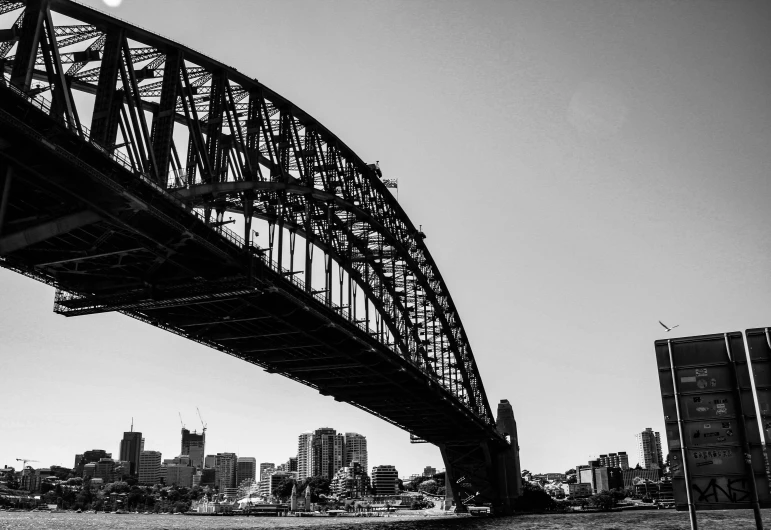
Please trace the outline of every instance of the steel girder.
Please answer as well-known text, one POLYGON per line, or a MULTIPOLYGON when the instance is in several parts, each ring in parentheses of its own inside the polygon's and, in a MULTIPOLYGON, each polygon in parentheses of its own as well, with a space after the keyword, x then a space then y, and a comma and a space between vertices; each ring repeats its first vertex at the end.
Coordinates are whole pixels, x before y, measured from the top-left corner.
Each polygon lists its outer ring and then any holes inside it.
MULTIPOLYGON (((277 245, 282 246, 285 228, 294 249, 296 233, 306 241, 305 288, 312 293, 311 263, 314 246, 324 252, 327 306, 344 313, 331 298, 332 260, 349 275, 349 297, 352 290, 363 293, 376 309, 375 324, 389 329, 386 345, 432 377, 488 425, 495 424, 469 343, 450 293, 425 244, 423 237, 372 169, 332 133, 291 102, 242 73, 186 47, 68 0, 28 0, 16 26, 20 28, 15 55, 1 63, 3 77, 34 99, 50 89, 54 94, 53 113, 73 131, 80 127, 70 88, 96 95, 90 138, 139 173, 176 193, 190 207, 217 213, 218 222, 225 210, 243 212, 247 220, 245 246, 249 240, 252 217, 266 220, 279 231, 277 245), (188 140, 187 156, 182 161, 174 142, 174 122, 184 125, 188 140), (51 11, 83 24, 55 26, 51 21, 51 11), (152 136, 144 114, 152 114, 152 136), (33 78, 45 84, 31 88, 33 78), (65 73, 62 65, 73 64, 65 73), (84 49, 72 49, 82 42, 84 49)), ((0 0, 0 14, 21 7, 20 1, 0 0)))

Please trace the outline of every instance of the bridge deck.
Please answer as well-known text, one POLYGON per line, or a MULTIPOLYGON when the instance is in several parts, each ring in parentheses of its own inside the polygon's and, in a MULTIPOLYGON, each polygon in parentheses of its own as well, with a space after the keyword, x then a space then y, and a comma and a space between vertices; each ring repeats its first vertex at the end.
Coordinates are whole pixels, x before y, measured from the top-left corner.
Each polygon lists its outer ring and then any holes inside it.
POLYGON ((69 316, 116 310, 293 379, 373 413, 432 443, 490 440, 500 435, 429 377, 287 278, 253 249, 247 250, 237 240, 225 238, 226 232, 213 229, 152 182, 138 177, 94 146, 70 132, 8 88, 0 87, 0 158, 12 169, 9 200, 0 238, 0 264, 58 287, 55 310, 69 316))

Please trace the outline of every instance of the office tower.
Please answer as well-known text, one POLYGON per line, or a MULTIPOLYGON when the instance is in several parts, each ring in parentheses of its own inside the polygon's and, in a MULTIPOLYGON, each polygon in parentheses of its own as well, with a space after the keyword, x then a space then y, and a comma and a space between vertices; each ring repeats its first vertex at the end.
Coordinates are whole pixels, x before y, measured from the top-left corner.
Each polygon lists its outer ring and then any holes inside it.
POLYGON ((204 464, 204 468, 209 468, 214 469, 215 465, 216 457, 215 455, 208 455, 205 457, 204 464))
POLYGON ((345 433, 344 445, 345 455, 343 465, 348 467, 352 466, 354 462, 358 462, 363 467, 365 474, 368 469, 368 459, 367 442, 366 437, 357 433, 348 432, 350 433, 345 433))
POLYGON ((127 461, 130 463, 130 475, 136 475, 138 468, 142 445, 142 432, 133 432, 133 423, 131 432, 124 432, 123 439, 120 445, 120 460, 127 461))
POLYGON ((298 479, 301 481, 310 476, 312 476, 312 443, 313 434, 310 432, 304 432, 298 436, 298 448, 297 463, 298 479))
POLYGON ((394 495, 398 493, 398 474, 394 465, 381 465, 372 468, 372 485, 376 495, 394 495))
POLYGON ((160 482, 161 452, 157 451, 142 451, 140 455, 138 475, 139 475, 138 480, 140 485, 155 485, 160 482))
POLYGON ((195 468, 192 466, 181 463, 172 463, 166 465, 166 470, 165 485, 175 485, 179 487, 192 487, 195 468))
POLYGON ((298 472, 298 458, 296 457, 289 457, 289 459, 287 463, 287 470, 291 472, 298 472))
POLYGON ((236 473, 237 455, 233 453, 217 453, 215 460, 215 482, 222 493, 225 488, 231 488, 235 487, 236 473))
POLYGON ((659 469, 663 468, 663 459, 659 432, 652 431, 652 428, 647 428, 642 432, 635 435, 638 441, 639 464, 643 469, 659 469))
POLYGON ((598 459, 601 467, 602 466, 619 468, 623 470, 629 469, 628 459, 628 455, 624 452, 619 452, 617 453, 601 454, 598 459))
POLYGON ((244 480, 249 480, 254 481, 256 476, 256 459, 253 457, 238 457, 237 460, 236 481, 236 485, 240 487, 244 480))
POLYGON ((432 477, 432 476, 437 474, 437 469, 430 466, 426 466, 424 469, 422 477, 432 477))
POLYGON ((339 468, 343 466, 344 435, 336 433, 335 429, 329 428, 321 428, 314 431, 311 443, 312 451, 311 466, 312 476, 319 476, 331 480, 339 468))
POLYGON ((192 432, 186 428, 182 428, 181 433, 181 450, 180 455, 186 455, 190 456, 193 467, 200 468, 204 467, 205 435, 205 431, 199 434, 195 431, 192 432))

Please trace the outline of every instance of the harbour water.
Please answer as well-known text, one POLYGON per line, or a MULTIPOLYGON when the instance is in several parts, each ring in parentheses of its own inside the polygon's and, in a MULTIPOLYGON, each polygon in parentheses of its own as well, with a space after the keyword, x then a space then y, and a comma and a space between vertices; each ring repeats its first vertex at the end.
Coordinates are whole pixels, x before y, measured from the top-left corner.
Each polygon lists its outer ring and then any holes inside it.
MULTIPOLYGON (((215 530, 321 528, 325 530, 355 529, 360 530, 437 530, 442 529, 457 530, 576 530, 580 529, 601 530, 690 530, 687 512, 676 512, 672 510, 657 511, 555 515, 524 515, 502 518, 400 516, 377 518, 336 518, 318 517, 314 518, 232 517, 192 517, 180 515, 92 514, 30 512, 0 512, 0 530, 78 530, 85 529, 126 530, 215 530)), ((722 511, 700 512, 698 518, 700 530, 755 530, 752 511, 722 511)), ((771 522, 771 510, 763 510, 763 520, 771 522)))

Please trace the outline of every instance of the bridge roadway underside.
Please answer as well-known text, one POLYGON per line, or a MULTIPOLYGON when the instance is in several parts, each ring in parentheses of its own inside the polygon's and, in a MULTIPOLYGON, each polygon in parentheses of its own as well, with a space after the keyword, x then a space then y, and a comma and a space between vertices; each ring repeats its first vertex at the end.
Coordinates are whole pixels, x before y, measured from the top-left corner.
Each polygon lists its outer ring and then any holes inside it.
POLYGON ((0 265, 57 287, 55 311, 68 316, 117 311, 211 347, 297 381, 377 415, 452 454, 472 493, 492 488, 490 449, 500 446, 500 436, 427 375, 267 265, 257 255, 228 240, 154 185, 140 178, 7 89, 0 86, 0 191, 4 205, 0 203, 0 265))

